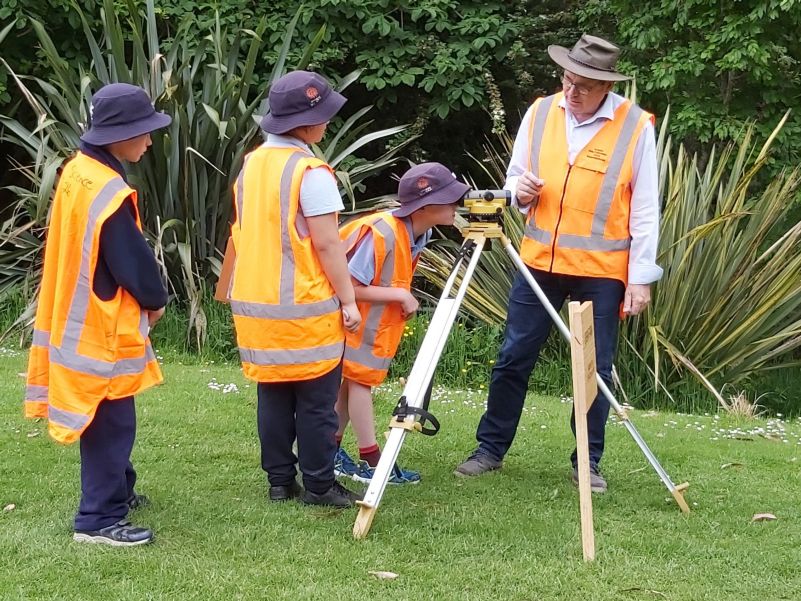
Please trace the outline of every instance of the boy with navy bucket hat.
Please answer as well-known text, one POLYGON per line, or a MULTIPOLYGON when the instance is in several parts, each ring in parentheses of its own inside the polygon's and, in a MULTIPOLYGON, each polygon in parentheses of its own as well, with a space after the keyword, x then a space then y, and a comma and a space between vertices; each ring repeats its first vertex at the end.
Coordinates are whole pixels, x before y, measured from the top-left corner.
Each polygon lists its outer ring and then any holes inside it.
POLYGON ((147 498, 135 492, 136 474, 130 459, 136 432, 134 395, 163 380, 147 333, 163 314, 168 297, 156 260, 142 233, 135 190, 129 186, 124 163, 137 163, 151 144, 150 133, 171 124, 170 116, 156 111, 146 92, 135 85, 116 83, 103 86, 91 97, 91 126, 82 136, 79 151, 63 168, 54 197, 46 243, 44 266, 29 362, 25 404, 26 417, 47 417, 51 436, 63 444, 79 441, 81 461, 81 498, 74 522, 74 541, 132 547, 153 541, 152 530, 132 525, 127 518, 129 511, 148 503, 147 498))
POLYGON ((340 485, 334 478, 335 435, 337 423, 334 407, 340 382, 345 331, 357 328, 361 321, 338 232, 337 212, 345 209, 331 167, 313 155, 309 145, 320 143, 329 120, 334 117, 346 101, 321 75, 306 71, 293 71, 275 81, 268 96, 269 112, 260 123, 267 136, 264 143, 247 156, 234 188, 235 216, 231 236, 236 256, 227 296, 231 305, 244 375, 257 383, 257 425, 261 451, 261 464, 269 483, 269 500, 279 502, 298 497, 303 504, 350 507, 363 496, 340 485), (302 475, 303 487, 296 480, 298 466, 302 475), (297 457, 292 447, 297 439, 297 457))
MULTIPOLYGON (((337 475, 368 483, 381 456, 375 433, 372 388, 383 382, 404 332, 405 323, 417 310, 418 302, 411 292, 412 277, 419 257, 431 237, 433 226, 453 225, 457 204, 470 188, 441 163, 429 162, 411 167, 401 178, 398 187, 399 208, 361 217, 343 226, 340 235, 346 246, 349 261, 348 266, 363 321, 361 328, 347 334, 343 365, 343 380, 336 406, 339 422, 335 468, 337 475), (340 445, 348 422, 353 424, 359 452, 359 463, 355 462, 340 445)), ((421 480, 418 472, 400 469, 396 464, 388 482, 396 484, 414 484, 421 480)))

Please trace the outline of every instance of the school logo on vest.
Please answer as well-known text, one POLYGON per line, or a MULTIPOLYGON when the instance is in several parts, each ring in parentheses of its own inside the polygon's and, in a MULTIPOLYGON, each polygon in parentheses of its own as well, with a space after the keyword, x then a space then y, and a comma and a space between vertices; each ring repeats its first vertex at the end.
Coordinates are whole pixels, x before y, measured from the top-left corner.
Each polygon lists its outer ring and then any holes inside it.
POLYGON ((316 105, 321 99, 321 97, 317 88, 313 86, 309 86, 305 92, 306 96, 309 100, 309 105, 312 107, 316 105))
POLYGON ((421 196, 428 193, 432 191, 432 189, 427 178, 425 177, 420 177, 417 181, 418 195, 421 196))

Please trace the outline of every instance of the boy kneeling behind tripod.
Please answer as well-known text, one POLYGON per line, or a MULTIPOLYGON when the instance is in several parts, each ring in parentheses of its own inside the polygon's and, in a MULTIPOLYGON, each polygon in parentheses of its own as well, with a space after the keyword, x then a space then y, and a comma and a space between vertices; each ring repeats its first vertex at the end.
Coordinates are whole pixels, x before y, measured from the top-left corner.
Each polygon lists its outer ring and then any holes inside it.
MULTIPOLYGON (((392 211, 374 213, 350 222, 340 229, 340 236, 345 243, 349 270, 354 287, 357 304, 363 320, 357 331, 347 333, 343 365, 343 380, 335 408, 339 419, 335 473, 362 482, 370 482, 381 455, 375 433, 372 388, 383 382, 403 334, 405 321, 413 315, 419 304, 410 291, 413 273, 419 256, 431 237, 431 228, 438 225, 452 225, 458 203, 469 189, 446 166, 431 162, 414 166, 405 173, 399 183, 398 194, 401 207, 392 211), (353 425, 359 450, 359 463, 355 462, 340 445, 345 429, 350 421, 353 425)), ((420 473, 401 469, 396 465, 389 482, 399 484, 420 482, 420 473)))

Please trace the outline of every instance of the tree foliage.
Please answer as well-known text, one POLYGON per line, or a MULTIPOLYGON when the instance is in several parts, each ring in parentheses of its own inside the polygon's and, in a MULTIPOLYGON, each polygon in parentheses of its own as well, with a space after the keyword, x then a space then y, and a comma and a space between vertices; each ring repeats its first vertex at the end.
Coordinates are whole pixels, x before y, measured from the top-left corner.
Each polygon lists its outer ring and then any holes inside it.
MULTIPOLYGON (((625 60, 637 77, 637 87, 645 104, 662 114, 670 105, 672 134, 697 149, 712 142, 733 140, 742 132, 746 121, 755 120, 760 134, 766 136, 786 111, 797 107, 801 98, 801 0, 757 0, 749 1, 666 0, 657 3, 628 0, 588 0, 582 11, 582 24, 589 29, 605 32, 623 47, 625 60)), ((801 156, 801 116, 795 114, 785 123, 776 158, 784 164, 798 161, 801 156)))

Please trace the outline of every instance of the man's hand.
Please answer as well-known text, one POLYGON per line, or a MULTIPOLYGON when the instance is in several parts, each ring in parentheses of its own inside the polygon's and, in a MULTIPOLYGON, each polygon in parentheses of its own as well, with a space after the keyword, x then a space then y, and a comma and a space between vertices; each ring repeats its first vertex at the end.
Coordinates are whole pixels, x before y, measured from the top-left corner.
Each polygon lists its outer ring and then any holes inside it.
POLYGON ((516 197, 519 206, 524 207, 530 204, 534 199, 538 198, 545 183, 545 181, 536 177, 533 173, 526 171, 519 178, 517 184, 516 197))
POLYGON ((154 326, 156 322, 160 320, 165 313, 165 306, 155 311, 147 310, 148 318, 148 322, 150 329, 154 326))
POLYGON ((400 303, 402 315, 404 319, 408 319, 416 312, 419 307, 419 301, 408 291, 404 289, 401 289, 401 293, 398 302, 400 303))
POLYGON ((646 284, 629 284, 625 292, 623 308, 624 313, 628 315, 637 315, 643 311, 650 302, 651 298, 650 285, 646 284))
POLYGON ((343 317, 344 328, 349 332, 356 332, 362 322, 362 317, 355 302, 342 304, 341 309, 343 317))

